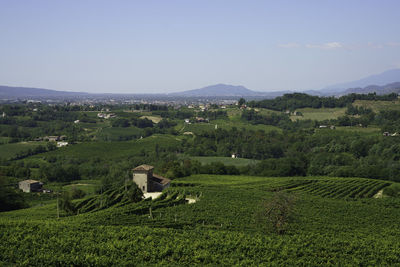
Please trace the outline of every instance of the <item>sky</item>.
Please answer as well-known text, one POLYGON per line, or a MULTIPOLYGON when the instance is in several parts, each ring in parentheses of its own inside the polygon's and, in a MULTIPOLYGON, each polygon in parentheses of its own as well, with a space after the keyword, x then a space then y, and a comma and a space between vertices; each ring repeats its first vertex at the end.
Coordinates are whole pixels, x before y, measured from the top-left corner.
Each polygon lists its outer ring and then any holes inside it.
POLYGON ((164 93, 188 90, 221 83, 245 86, 252 90, 263 91, 320 89, 328 85, 355 80, 391 69, 400 67, 400 24, 399 20, 400 0, 279 0, 273 1, 239 0, 153 0, 47 0, 0 0, 0 85, 35 87, 59 90, 99 93, 164 93))

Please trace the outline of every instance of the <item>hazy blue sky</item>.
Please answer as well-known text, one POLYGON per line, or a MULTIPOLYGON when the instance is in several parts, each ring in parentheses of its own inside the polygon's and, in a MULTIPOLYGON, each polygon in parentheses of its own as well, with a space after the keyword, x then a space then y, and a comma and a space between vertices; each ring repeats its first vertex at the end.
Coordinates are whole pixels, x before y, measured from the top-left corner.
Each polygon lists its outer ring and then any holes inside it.
POLYGON ((371 0, 327 0, 259 1, 185 0, 135 1, 67 0, 63 1, 51 0, 0 0, 0 85, 41 87, 62 90, 94 92, 129 92, 133 93, 182 91, 219 83, 242 85, 254 90, 264 91, 279 90, 317 89, 331 84, 353 80, 400 66, 400 1, 371 0))

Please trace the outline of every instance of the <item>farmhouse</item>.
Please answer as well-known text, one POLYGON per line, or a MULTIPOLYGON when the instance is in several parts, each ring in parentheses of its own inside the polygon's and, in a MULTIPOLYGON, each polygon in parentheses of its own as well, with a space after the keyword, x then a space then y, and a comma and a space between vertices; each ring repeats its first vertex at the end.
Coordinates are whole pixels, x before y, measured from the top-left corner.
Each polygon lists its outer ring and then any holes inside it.
POLYGON ((154 174, 153 175, 153 171, 154 167, 149 165, 141 165, 133 169, 133 180, 144 193, 151 192, 160 192, 164 189, 170 186, 170 180, 161 176, 154 174))
POLYGON ((44 184, 38 181, 29 179, 30 180, 26 180, 19 182, 19 189, 20 189, 24 192, 41 192, 42 190, 42 185, 44 184))
POLYGON ((40 139, 42 140, 54 142, 65 140, 68 137, 64 135, 60 135, 62 136, 46 136, 40 139))
POLYGON ((209 122, 209 120, 207 117, 206 119, 202 117, 196 117, 195 120, 196 118, 196 122, 209 122))

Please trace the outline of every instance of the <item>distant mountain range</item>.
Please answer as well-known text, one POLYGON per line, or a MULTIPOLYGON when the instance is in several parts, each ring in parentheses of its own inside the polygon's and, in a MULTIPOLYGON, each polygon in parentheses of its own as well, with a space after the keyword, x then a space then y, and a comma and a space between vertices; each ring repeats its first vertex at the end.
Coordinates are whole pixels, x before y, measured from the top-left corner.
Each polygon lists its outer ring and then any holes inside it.
POLYGON ((89 93, 76 92, 58 91, 54 90, 37 88, 21 87, 0 86, 0 97, 4 97, 5 98, 9 97, 16 98, 37 97, 55 97, 60 96, 58 97, 73 96, 86 95, 89 93))
MULTIPOLYGON (((119 95, 133 96, 144 95, 156 97, 158 96, 167 97, 190 97, 194 98, 203 97, 239 97, 262 98, 273 98, 285 94, 295 92, 293 91, 280 91, 266 92, 254 91, 240 85, 239 86, 223 84, 217 84, 197 89, 167 94, 94 94, 79 92, 58 91, 54 90, 36 88, 20 87, 0 86, 0 98, 5 99, 9 98, 11 99, 15 98, 22 99, 38 97, 44 98, 49 97, 55 98, 60 97, 83 97, 96 96, 119 95)), ((339 96, 354 93, 371 93, 375 92, 379 95, 393 93, 400 93, 400 69, 393 69, 376 75, 372 75, 356 81, 338 84, 326 87, 320 90, 316 90, 300 91, 311 95, 326 96, 339 96)))
POLYGON ((379 95, 381 95, 393 93, 400 93, 400 82, 395 82, 393 83, 387 84, 382 86, 374 85, 367 86, 362 88, 350 88, 342 92, 341 94, 344 95, 352 93, 363 94, 372 93, 376 92, 379 95))
POLYGON ((400 82, 400 69, 392 69, 379 74, 373 75, 363 78, 359 80, 343 83, 336 84, 334 85, 328 86, 318 91, 329 92, 335 92, 344 91, 350 88, 363 88, 368 87, 373 85, 382 86, 390 84, 397 82, 400 82))

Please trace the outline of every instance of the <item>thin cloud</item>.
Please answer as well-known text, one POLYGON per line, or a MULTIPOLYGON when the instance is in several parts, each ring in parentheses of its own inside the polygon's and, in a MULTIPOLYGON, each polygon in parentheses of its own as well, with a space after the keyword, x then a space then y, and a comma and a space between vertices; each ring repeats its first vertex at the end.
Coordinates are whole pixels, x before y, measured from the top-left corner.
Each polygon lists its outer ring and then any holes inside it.
POLYGON ((327 42, 329 43, 317 44, 307 44, 306 47, 308 48, 315 49, 330 50, 344 48, 344 45, 342 43, 338 42, 327 42))
POLYGON ((391 47, 399 47, 400 46, 400 42, 389 42, 385 44, 388 46, 391 47))
POLYGON ((400 47, 400 42, 396 42, 376 43, 370 42, 362 44, 346 44, 339 42, 330 42, 318 44, 306 44, 304 45, 299 43, 291 42, 292 43, 280 44, 277 47, 290 49, 291 48, 300 48, 298 47, 311 49, 330 50, 343 49, 350 50, 354 50, 366 48, 373 49, 382 49, 388 47, 400 47))

